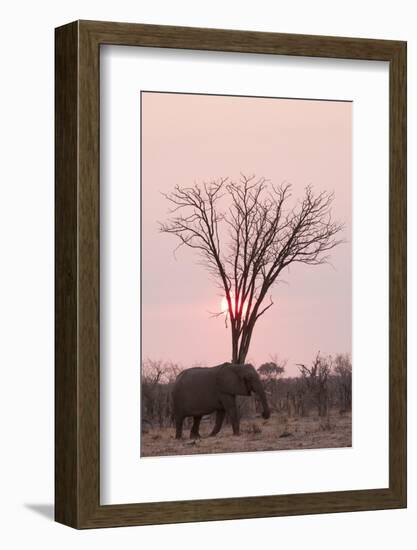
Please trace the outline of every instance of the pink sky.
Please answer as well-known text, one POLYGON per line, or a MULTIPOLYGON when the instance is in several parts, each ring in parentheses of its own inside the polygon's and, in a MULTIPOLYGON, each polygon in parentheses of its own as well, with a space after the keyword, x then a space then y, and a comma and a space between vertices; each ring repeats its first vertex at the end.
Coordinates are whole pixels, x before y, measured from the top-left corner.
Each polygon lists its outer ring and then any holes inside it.
POLYGON ((160 192, 170 192, 175 185, 190 186, 195 183, 227 176, 237 181, 240 174, 263 176, 277 184, 287 181, 292 184, 294 198, 302 197, 305 185, 311 184, 318 191, 335 191, 333 217, 345 224, 344 239, 348 242, 331 251, 331 265, 316 266, 294 265, 283 277, 287 284, 274 285, 272 293, 275 304, 260 320, 255 329, 247 360, 258 366, 276 354, 287 361, 287 374, 297 374, 296 363, 309 363, 318 351, 332 354, 351 351, 351 189, 352 167, 352 104, 348 102, 251 98, 142 92, 142 357, 174 361, 188 367, 195 363, 214 365, 231 359, 230 331, 225 328, 224 319, 211 318, 209 312, 220 310, 221 294, 200 264, 197 252, 183 247, 174 258, 173 251, 178 244, 173 236, 159 233, 157 222, 167 220, 169 204, 160 192))

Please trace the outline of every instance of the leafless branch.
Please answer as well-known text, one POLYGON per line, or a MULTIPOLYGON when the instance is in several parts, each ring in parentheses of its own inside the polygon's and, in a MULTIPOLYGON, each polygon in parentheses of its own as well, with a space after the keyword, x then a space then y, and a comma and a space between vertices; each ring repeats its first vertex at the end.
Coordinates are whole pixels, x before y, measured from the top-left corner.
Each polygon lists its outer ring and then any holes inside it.
POLYGON ((222 287, 227 303, 228 311, 225 315, 225 322, 230 319, 232 338, 232 360, 239 363, 245 360, 256 321, 274 304, 271 296, 269 305, 263 305, 269 290, 279 279, 281 272, 292 264, 320 265, 328 262, 330 251, 342 242, 339 236, 344 225, 333 220, 331 213, 334 195, 325 191, 316 194, 310 185, 305 188, 304 196, 291 208, 287 207, 291 197, 291 185, 285 182, 280 185, 275 185, 262 178, 242 174, 237 182, 224 178, 187 187, 176 186, 172 192, 163 195, 171 205, 169 221, 160 224, 160 231, 175 236, 179 241, 177 249, 184 246, 197 250, 202 263, 222 287))

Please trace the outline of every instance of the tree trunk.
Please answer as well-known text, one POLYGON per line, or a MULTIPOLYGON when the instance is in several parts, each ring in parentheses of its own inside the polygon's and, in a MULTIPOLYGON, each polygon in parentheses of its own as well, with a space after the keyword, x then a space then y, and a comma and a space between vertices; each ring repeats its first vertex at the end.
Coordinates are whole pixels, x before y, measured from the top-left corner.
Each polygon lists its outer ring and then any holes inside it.
POLYGON ((241 338, 239 347, 239 351, 237 359, 237 364, 245 364, 246 358, 249 348, 253 330, 253 326, 250 326, 243 330, 241 338))
POLYGON ((239 345, 239 340, 238 335, 236 329, 232 326, 232 363, 235 364, 239 364, 239 356, 238 351, 239 345))

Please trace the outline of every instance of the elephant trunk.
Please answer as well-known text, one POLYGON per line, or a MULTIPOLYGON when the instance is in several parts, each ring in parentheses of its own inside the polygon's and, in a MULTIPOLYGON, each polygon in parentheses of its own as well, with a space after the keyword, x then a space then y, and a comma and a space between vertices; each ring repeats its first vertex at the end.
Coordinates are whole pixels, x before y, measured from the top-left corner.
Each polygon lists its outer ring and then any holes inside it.
POLYGON ((257 394, 261 402, 263 409, 262 417, 267 420, 270 416, 270 411, 266 396, 266 394, 261 382, 260 380, 256 385, 256 388, 254 388, 255 393, 257 394))

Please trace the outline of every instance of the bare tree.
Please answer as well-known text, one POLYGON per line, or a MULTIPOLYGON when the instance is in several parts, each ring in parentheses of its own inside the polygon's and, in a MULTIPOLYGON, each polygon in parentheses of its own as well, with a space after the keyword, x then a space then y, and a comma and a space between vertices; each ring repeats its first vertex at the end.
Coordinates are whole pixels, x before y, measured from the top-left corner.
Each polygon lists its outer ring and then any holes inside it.
POLYGON ((165 362, 158 360, 144 359, 142 363, 141 383, 142 397, 141 401, 142 411, 142 431, 146 431, 157 422, 160 427, 170 423, 171 419, 172 411, 171 395, 172 387, 176 377, 180 371, 180 367, 172 362, 165 362))
POLYGON ((278 410, 278 405, 279 395, 280 379, 284 374, 287 361, 285 360, 279 360, 278 356, 276 355, 271 357, 270 361, 262 364, 257 370, 263 382, 265 390, 269 398, 269 402, 273 409, 278 410))
POLYGON ((160 225, 160 231, 173 235, 180 240, 178 248, 184 245, 198 251, 204 264, 221 288, 227 301, 227 317, 230 321, 232 346, 232 363, 245 363, 255 325, 259 319, 273 304, 269 291, 285 268, 294 263, 317 265, 325 263, 329 257, 325 254, 342 241, 336 238, 343 225, 332 220, 331 209, 334 194, 325 192, 315 194, 310 186, 306 187, 303 198, 292 208, 288 208, 288 202, 291 196, 291 184, 272 185, 263 178, 249 177, 242 175, 238 183, 226 178, 190 187, 176 186, 172 192, 163 196, 172 204, 170 220, 160 225))
POLYGON ((340 402, 340 411, 345 412, 350 411, 352 407, 352 368, 351 359, 349 354, 337 354, 334 360, 334 372, 337 377, 337 384, 340 402))
POLYGON ((310 368, 302 364, 298 364, 302 379, 304 382, 307 389, 309 390, 317 408, 318 415, 322 417, 328 414, 328 408, 329 404, 328 399, 328 381, 331 374, 331 357, 327 358, 327 359, 321 356, 319 351, 310 368))

